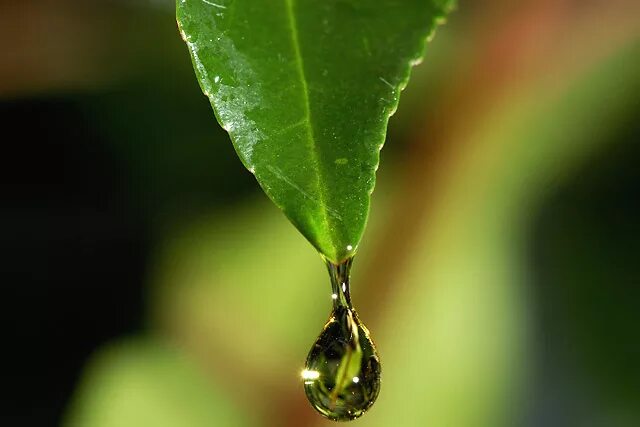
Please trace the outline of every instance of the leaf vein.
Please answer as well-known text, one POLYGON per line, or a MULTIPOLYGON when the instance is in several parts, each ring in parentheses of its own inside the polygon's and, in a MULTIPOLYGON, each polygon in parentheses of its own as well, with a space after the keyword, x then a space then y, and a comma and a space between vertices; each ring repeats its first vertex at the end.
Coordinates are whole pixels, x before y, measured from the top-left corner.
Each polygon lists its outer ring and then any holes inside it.
POLYGON ((294 12, 294 0, 285 0, 288 21, 290 26, 291 33, 291 37, 295 54, 296 66, 302 89, 302 94, 304 105, 306 118, 308 123, 307 130, 312 155, 318 171, 317 184, 319 199, 317 201, 322 208, 321 211, 328 230, 332 229, 329 219, 329 214, 336 218, 340 218, 334 209, 329 208, 323 193, 321 185, 321 164, 318 157, 316 143, 311 120, 311 112, 307 81, 304 69, 304 63, 300 49, 300 45, 297 27, 297 21, 294 12))
POLYGON ((300 127, 309 123, 308 117, 304 117, 304 118, 292 124, 286 126, 279 129, 275 132, 270 135, 271 136, 277 136, 299 127, 300 127))
POLYGON ((336 210, 326 205, 326 203, 313 197, 313 196, 304 190, 294 182, 285 176, 280 169, 274 166, 270 165, 266 165, 266 168, 271 172, 278 178, 302 194, 306 198, 310 200, 319 204, 328 214, 341 221, 342 221, 342 218, 336 210))
POLYGON ((211 2, 212 1, 207 0, 203 0, 201 1, 211 6, 222 9, 226 9, 226 6, 211 2))

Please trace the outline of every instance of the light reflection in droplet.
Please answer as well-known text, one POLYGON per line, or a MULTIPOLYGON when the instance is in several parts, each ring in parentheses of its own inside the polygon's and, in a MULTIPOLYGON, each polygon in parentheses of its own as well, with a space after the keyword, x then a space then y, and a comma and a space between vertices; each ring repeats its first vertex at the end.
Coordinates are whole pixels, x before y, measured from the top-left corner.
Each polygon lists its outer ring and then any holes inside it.
POLYGON ((319 378, 320 377, 320 373, 318 371, 314 370, 308 370, 306 369, 302 371, 301 375, 303 379, 308 380, 314 380, 319 378))

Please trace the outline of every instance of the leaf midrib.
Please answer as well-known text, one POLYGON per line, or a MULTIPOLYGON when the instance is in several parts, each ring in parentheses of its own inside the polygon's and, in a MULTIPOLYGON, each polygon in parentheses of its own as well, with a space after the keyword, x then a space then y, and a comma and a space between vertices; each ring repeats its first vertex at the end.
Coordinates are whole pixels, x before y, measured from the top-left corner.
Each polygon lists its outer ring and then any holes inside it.
MULTIPOLYGON (((323 178, 323 174, 317 151, 317 147, 311 117, 311 113, 310 102, 308 94, 308 86, 306 76, 304 69, 304 62, 301 53, 297 27, 297 22, 294 11, 294 4, 295 0, 285 0, 288 20, 291 32, 291 39, 294 49, 296 66, 299 78, 302 88, 302 93, 305 112, 305 116, 302 120, 306 121, 307 138, 310 145, 311 153, 318 172, 316 182, 317 192, 319 199, 320 210, 328 230, 332 229, 328 213, 326 195, 321 185, 323 178)), ((329 239, 333 242, 333 238, 329 234, 329 239)), ((339 247, 334 249, 339 252, 339 247)))

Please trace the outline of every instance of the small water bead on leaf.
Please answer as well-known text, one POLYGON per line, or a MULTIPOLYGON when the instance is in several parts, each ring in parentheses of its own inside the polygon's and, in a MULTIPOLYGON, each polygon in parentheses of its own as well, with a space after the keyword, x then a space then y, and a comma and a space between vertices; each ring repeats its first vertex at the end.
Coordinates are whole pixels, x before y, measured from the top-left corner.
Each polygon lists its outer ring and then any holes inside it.
POLYGON ((361 322, 351 304, 349 289, 349 274, 351 259, 340 265, 328 263, 333 289, 333 310, 330 317, 309 353, 302 376, 306 395, 313 407, 320 413, 331 420, 344 421, 356 419, 365 413, 375 401, 379 393, 381 369, 376 349, 367 329, 361 322))

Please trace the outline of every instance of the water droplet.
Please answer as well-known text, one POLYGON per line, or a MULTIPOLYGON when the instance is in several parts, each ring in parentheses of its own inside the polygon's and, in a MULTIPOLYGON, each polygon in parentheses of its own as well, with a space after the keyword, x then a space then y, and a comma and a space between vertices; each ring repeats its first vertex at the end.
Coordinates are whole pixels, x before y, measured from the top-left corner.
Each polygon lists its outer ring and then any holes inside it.
POLYGON ((302 375, 305 392, 311 404, 320 414, 332 420, 339 421, 353 420, 364 414, 374 404, 380 389, 380 377, 381 369, 377 352, 368 330, 360 320, 351 303, 349 284, 349 277, 352 258, 338 265, 328 262, 327 266, 331 277, 333 308, 329 319, 307 356, 306 365, 302 375))

